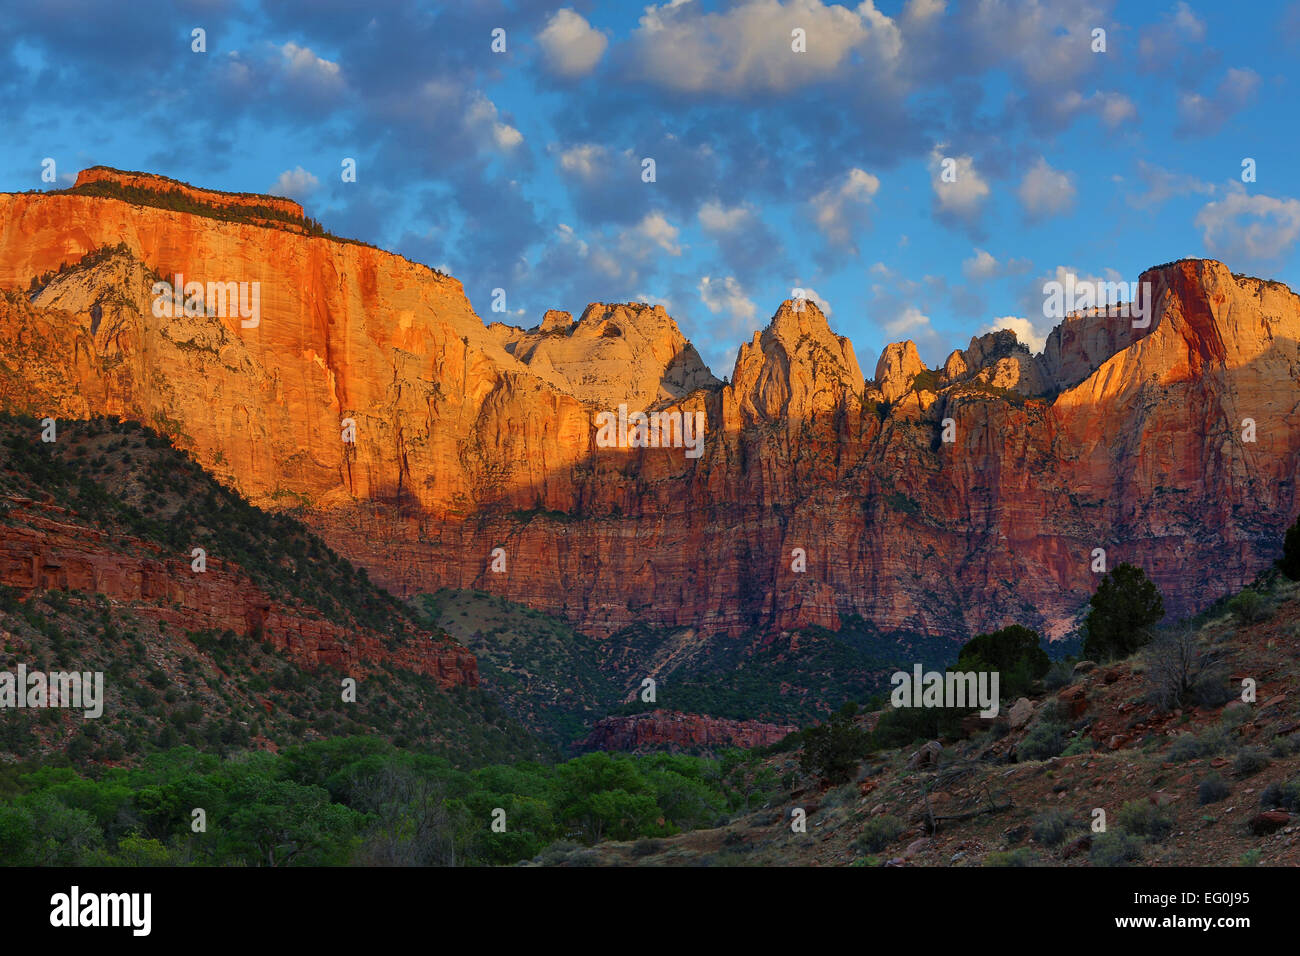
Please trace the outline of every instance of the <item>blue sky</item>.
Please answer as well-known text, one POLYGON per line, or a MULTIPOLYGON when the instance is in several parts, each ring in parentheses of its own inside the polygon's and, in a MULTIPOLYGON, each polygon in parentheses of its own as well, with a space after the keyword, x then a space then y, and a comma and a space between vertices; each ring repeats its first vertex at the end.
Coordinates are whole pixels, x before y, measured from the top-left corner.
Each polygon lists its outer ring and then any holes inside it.
POLYGON ((1187 256, 1214 256, 1239 271, 1300 285, 1296 58, 1300 57, 1300 3, 915 1, 835 5, 814 0, 641 3, 456 2, 284 3, 137 0, 124 4, 48 0, 40 5, 0 3, 0 190, 41 189, 41 160, 55 158, 62 186, 89 164, 151 171, 212 188, 293 195, 325 226, 452 272, 482 317, 532 327, 550 307, 579 313, 589 301, 663 302, 720 377, 730 374, 736 350, 798 286, 828 305, 832 328, 852 339, 868 376, 884 344, 911 337, 930 366, 995 324, 1012 327, 1034 346, 1046 331, 1041 284, 1069 269, 1080 276, 1133 281, 1143 268, 1187 256), (492 289, 506 289, 507 316, 491 313, 492 289), (357 160, 357 182, 342 182, 343 158, 357 160), (194 28, 206 30, 206 52, 192 52, 194 28), (642 182, 643 159, 655 160, 655 183, 642 182), (1255 160, 1256 181, 1242 182, 1243 159, 1255 160), (505 30, 505 52, 493 52, 493 30, 505 30), (806 52, 792 50, 794 29, 804 30, 806 52), (1094 52, 1096 29, 1105 30, 1105 52, 1094 52), (948 158, 957 181, 941 179, 948 158))

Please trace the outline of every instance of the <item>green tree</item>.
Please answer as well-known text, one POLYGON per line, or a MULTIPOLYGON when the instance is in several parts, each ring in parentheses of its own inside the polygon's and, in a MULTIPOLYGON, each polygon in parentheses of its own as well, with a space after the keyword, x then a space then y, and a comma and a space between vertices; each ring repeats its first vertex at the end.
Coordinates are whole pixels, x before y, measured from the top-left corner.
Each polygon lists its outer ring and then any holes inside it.
POLYGON ((956 668, 960 671, 986 671, 999 673, 1000 694, 1005 697, 1016 697, 1027 693, 1035 681, 1040 679, 1050 670, 1050 660, 1041 646, 1038 633, 1021 625, 1010 625, 992 633, 980 634, 964 645, 959 653, 956 668))
POLYGON ((1277 562, 1279 568, 1284 575, 1292 580, 1300 581, 1300 517, 1289 529, 1284 536, 1282 558, 1277 562))
POLYGON ((1152 639, 1154 626, 1164 615, 1163 600, 1156 586, 1140 568, 1124 562, 1103 577, 1090 602, 1090 609, 1084 623, 1083 655, 1096 660, 1108 660, 1128 656, 1152 639))
POLYGON ((804 772, 815 774, 825 782, 836 784, 847 782, 852 776, 860 761, 871 752, 871 735, 856 727, 851 714, 842 709, 827 722, 803 731, 803 749, 800 759, 800 767, 804 772))

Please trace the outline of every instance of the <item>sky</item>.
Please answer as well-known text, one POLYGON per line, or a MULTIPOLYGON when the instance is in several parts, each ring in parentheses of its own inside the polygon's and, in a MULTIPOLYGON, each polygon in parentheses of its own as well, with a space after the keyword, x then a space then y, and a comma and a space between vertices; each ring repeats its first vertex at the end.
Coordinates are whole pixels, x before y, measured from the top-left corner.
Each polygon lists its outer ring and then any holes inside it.
POLYGON ((1216 257, 1234 270, 1300 286, 1300 184, 1297 180, 1300 2, 1093 2, 1089 0, 913 0, 842 5, 811 0, 624 2, 311 2, 0 0, 0 191, 64 188, 91 164, 154 172, 209 188, 292 196, 331 232, 367 241, 455 275, 481 318, 532 327, 549 308, 579 313, 590 301, 662 303, 720 378, 731 374, 736 352, 797 288, 822 305, 835 331, 850 338, 868 377, 884 345, 911 338, 929 367, 991 328, 1011 328, 1035 351, 1054 322, 1043 317, 1044 283, 1073 271, 1078 277, 1133 282, 1144 268, 1186 257, 1216 257), (44 160, 53 158, 57 183, 42 182, 44 160))

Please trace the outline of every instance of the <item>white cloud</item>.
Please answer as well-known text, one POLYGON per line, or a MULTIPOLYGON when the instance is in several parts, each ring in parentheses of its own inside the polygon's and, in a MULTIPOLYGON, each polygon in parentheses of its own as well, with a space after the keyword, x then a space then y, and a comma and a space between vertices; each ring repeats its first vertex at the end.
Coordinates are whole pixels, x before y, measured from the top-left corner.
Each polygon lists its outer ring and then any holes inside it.
POLYGON ((902 18, 905 24, 912 26, 927 22, 937 15, 942 14, 945 10, 946 5, 945 0, 908 0, 903 12, 902 18))
POLYGON ((838 245, 851 244, 853 231, 865 222, 867 208, 879 189, 880 182, 877 177, 858 168, 852 168, 838 186, 829 187, 812 197, 810 201, 814 220, 819 230, 832 242, 838 245))
POLYGON ((817 293, 815 289, 805 287, 805 296, 810 300, 814 302, 825 317, 829 319, 833 313, 832 308, 828 300, 817 293))
POLYGON ((732 327, 752 326, 757 312, 757 305, 746 296, 738 281, 732 276, 716 279, 710 276, 704 276, 699 280, 698 288, 701 299, 707 308, 714 314, 724 313, 732 317, 732 327))
POLYGON ((560 168, 582 180, 591 181, 600 177, 608 169, 610 160, 608 149, 602 145, 587 143, 576 145, 562 151, 559 156, 560 168))
POLYGON ((1023 178, 1018 191, 1018 196, 1027 215, 1032 219, 1040 219, 1067 211, 1074 203, 1076 192, 1071 176, 1052 167, 1040 156, 1023 178))
POLYGON ((1096 92, 1090 99, 1097 107, 1102 120, 1107 127, 1114 128, 1137 118, 1137 108, 1134 102, 1128 97, 1122 94, 1111 92, 1096 92))
POLYGON ((992 323, 981 330, 981 334, 1007 329, 1014 331, 1019 342, 1029 347, 1031 353, 1041 353, 1045 347, 1047 335, 1050 330, 1040 332, 1029 319, 1015 316, 1007 316, 994 319, 992 323))
POLYGON ((701 206, 698 215, 701 226, 709 234, 732 233, 753 222, 754 216, 752 209, 743 205, 727 208, 717 201, 708 201, 701 206))
POLYGON ((296 169, 283 171, 275 182, 268 189, 268 193, 272 195, 283 196, 301 200, 312 193, 320 185, 317 177, 299 165, 296 169))
POLYGON ((934 334, 930 318, 924 314, 916 306, 907 306, 896 318, 886 324, 885 329, 892 336, 904 335, 912 339, 929 337, 934 334))
POLYGON ((537 38, 547 65, 551 72, 562 77, 572 79, 587 75, 597 66, 608 45, 608 40, 604 34, 592 27, 586 19, 571 9, 565 7, 554 14, 537 38))
POLYGON ((342 76, 338 64, 320 57, 309 48, 299 46, 289 41, 280 48, 287 74, 297 81, 320 90, 328 90, 342 86, 342 76))
POLYGON ((1254 70, 1233 68, 1227 71, 1213 92, 1208 97, 1194 92, 1184 92, 1179 99, 1179 132, 1201 135, 1207 135, 1216 131, 1234 114, 1246 106, 1260 83, 1260 76, 1254 70))
POLYGON ((706 11, 697 3, 674 3, 646 8, 630 41, 637 75, 652 84, 678 91, 718 94, 777 93, 796 89, 834 76, 856 59, 886 76, 898 66, 902 52, 902 35, 894 21, 876 9, 873 0, 864 0, 853 10, 815 0, 795 0, 785 6, 776 0, 754 0, 717 12, 706 11), (808 53, 793 53, 791 31, 797 27, 806 31, 808 53))
POLYGON ((972 156, 948 156, 943 144, 931 151, 930 164, 935 203, 938 212, 969 221, 977 217, 984 202, 990 194, 990 187, 975 169, 972 156), (951 182, 945 180, 945 167, 952 169, 951 182))
POLYGON ((471 97, 466 114, 466 123, 469 128, 483 134, 488 135, 497 148, 506 151, 512 150, 523 142, 523 135, 515 128, 498 120, 498 110, 495 104, 479 91, 475 91, 471 97))
POLYGON ((984 250, 976 248, 974 257, 963 261, 963 273, 970 279, 986 279, 995 277, 998 273, 998 262, 991 254, 984 250))
POLYGON ((681 256, 682 248, 678 243, 679 229, 674 227, 660 212, 656 211, 646 215, 635 227, 635 231, 639 236, 674 256, 681 256))
POLYGON ((1195 225, 1202 230, 1202 237, 1206 247, 1211 253, 1227 260, 1243 259, 1255 262, 1274 260, 1288 253, 1300 236, 1300 200, 1248 194, 1240 184, 1234 184, 1233 190, 1221 199, 1207 203, 1196 216, 1195 225))

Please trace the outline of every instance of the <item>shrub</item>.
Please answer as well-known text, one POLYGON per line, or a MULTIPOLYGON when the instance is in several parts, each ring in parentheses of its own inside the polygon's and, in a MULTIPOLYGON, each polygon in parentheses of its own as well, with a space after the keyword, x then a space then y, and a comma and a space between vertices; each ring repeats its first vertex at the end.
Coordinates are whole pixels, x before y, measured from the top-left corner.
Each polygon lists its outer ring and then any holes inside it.
POLYGON ((1174 821, 1171 815, 1163 808, 1157 806, 1148 799, 1138 799, 1124 804, 1117 815, 1117 821, 1122 829, 1152 841, 1160 841, 1166 838, 1173 829, 1174 821))
POLYGON ((849 781, 861 760, 870 752, 871 735, 855 726, 850 716, 841 712, 826 723, 804 730, 804 746, 800 758, 800 767, 806 773, 815 774, 824 781, 837 784, 849 781))
POLYGON ((1036 842, 1045 846, 1054 847, 1058 846, 1066 840, 1074 826, 1073 822, 1069 814, 1057 809, 1049 809, 1037 815, 1031 826, 1031 830, 1033 837, 1036 842))
POLYGON ((1144 678, 1150 688, 1149 699, 1158 709, 1169 710, 1183 706, 1195 696, 1205 697, 1212 688, 1224 686, 1219 659, 1203 647, 1199 635, 1189 627, 1163 634, 1149 646, 1145 655, 1149 664, 1144 678))
POLYGON ((1275 758, 1282 759, 1300 753, 1300 733, 1293 733, 1288 736, 1278 736, 1273 739, 1270 750, 1271 755, 1275 758))
POLYGON ((872 854, 881 852, 903 832, 904 826, 902 822, 892 815, 886 814, 869 819, 855 843, 856 848, 861 851, 872 854))
POLYGON ((1227 798, 1231 793, 1231 788, 1220 776, 1214 775, 1201 781, 1198 786, 1198 803, 1203 806, 1219 802, 1227 798))
POLYGON ((1228 607, 1242 624, 1251 624, 1264 619, 1266 615, 1265 603, 1260 593, 1248 588, 1235 595, 1228 603, 1228 607))
POLYGON ((1214 756, 1223 750, 1226 744, 1226 738, 1221 728, 1211 727, 1198 736, 1187 733, 1178 736, 1170 747, 1167 755, 1170 762, 1182 763, 1208 756, 1214 756))
POLYGON ((1083 648, 1083 656, 1096 660, 1108 660, 1127 656, 1150 641, 1153 627, 1164 615, 1163 601, 1159 591, 1140 568, 1123 562, 1104 576, 1090 602, 1090 608, 1083 626, 1085 637, 1083 648))
POLYGON ((1112 867, 1126 866, 1141 859, 1143 845, 1142 840, 1121 830, 1112 830, 1096 836, 1093 840, 1089 856, 1092 865, 1112 867))
POLYGON ((1047 690, 1052 691, 1058 690, 1072 683, 1073 677, 1073 664, 1065 660, 1059 660, 1051 663, 1049 669, 1044 678, 1044 683, 1047 690))
POLYGON ((1269 759, 1262 749, 1252 746, 1244 747, 1236 754, 1233 764, 1233 773, 1241 778, 1251 776, 1266 768, 1269 764, 1269 759))
POLYGON ((1060 755, 1066 746, 1066 726, 1062 724, 1046 720, 1040 720, 1034 724, 1017 749, 1017 757, 1022 760, 1043 760, 1060 755))
POLYGON ((1073 756, 1093 752, 1096 748, 1096 743, 1091 737, 1086 734, 1082 734, 1071 741, 1060 756, 1065 757, 1073 756))
POLYGON ((1263 809, 1281 809, 1293 812, 1300 812, 1300 777, 1285 783, 1272 783, 1265 788, 1261 795, 1260 804, 1263 809))

